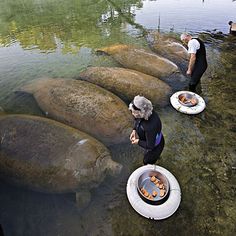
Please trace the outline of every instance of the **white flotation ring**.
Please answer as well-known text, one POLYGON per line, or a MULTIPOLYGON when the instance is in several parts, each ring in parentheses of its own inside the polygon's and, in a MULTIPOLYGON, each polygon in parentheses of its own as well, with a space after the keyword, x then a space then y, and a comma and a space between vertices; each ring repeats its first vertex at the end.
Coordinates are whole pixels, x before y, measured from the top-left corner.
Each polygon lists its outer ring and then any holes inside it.
POLYGON ((135 170, 130 176, 127 183, 127 189, 126 187, 127 195, 128 199, 132 207, 141 215, 147 218, 157 220, 161 220, 170 217, 178 208, 180 204, 181 198, 181 192, 180 187, 176 179, 169 171, 162 167, 155 165, 145 165, 135 170), (164 175, 168 179, 169 185, 169 195, 166 201, 159 205, 153 205, 145 202, 140 196, 137 189, 137 185, 139 177, 146 171, 157 171, 164 175))
POLYGON ((177 111, 187 114, 197 114, 201 112, 205 109, 206 105, 204 99, 202 97, 195 93, 188 91, 179 91, 175 93, 170 97, 170 101, 172 105, 177 111), (189 107, 181 104, 179 100, 179 95, 183 93, 186 93, 195 96, 197 98, 198 102, 195 106, 189 107))

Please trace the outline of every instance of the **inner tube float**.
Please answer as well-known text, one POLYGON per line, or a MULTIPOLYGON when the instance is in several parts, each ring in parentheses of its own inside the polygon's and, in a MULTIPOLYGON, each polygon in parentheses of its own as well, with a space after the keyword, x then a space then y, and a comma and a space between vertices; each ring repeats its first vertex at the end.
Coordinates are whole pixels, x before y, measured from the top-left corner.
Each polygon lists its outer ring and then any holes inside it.
POLYGON ((171 216, 178 208, 180 204, 181 198, 181 192, 179 184, 174 175, 164 168, 156 165, 152 165, 148 164, 137 169, 131 174, 128 180, 126 190, 128 199, 131 205, 134 209, 137 212, 141 215, 147 218, 155 220, 160 220, 165 219, 171 216), (166 195, 165 199, 162 199, 161 204, 155 205, 157 204, 150 204, 150 202, 144 200, 141 196, 139 192, 138 186, 140 178, 144 173, 159 173, 166 177, 168 181, 168 195, 166 195))
POLYGON ((205 109, 206 105, 204 99, 196 93, 188 91, 179 91, 175 93, 170 97, 170 99, 171 105, 178 111, 187 114, 197 114, 201 112, 205 109))

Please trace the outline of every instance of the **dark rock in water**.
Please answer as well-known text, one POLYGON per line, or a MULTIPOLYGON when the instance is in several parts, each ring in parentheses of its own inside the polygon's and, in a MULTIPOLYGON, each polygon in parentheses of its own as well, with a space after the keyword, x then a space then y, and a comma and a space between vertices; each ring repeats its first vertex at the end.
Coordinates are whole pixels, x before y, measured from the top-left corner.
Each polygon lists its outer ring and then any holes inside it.
POLYGON ((0 108, 0 114, 3 114, 4 112, 3 108, 1 106, 0 108))
POLYGON ((69 79, 55 79, 45 78, 43 79, 38 79, 27 85, 22 88, 22 91, 32 93, 41 109, 50 117, 64 123, 76 128, 89 134, 108 145, 115 144, 127 141, 132 128, 132 117, 126 105, 122 100, 112 93, 96 85, 84 81, 69 79))
POLYGON ((123 99, 130 102, 137 94, 142 95, 151 100, 154 105, 160 106, 164 106, 169 104, 169 98, 171 91, 171 87, 164 82, 155 77, 133 70, 123 68, 113 67, 89 67, 88 69, 79 74, 81 79, 82 79, 100 86, 112 92, 123 99))
POLYGON ((53 193, 61 193, 79 191, 85 189, 90 189, 99 185, 105 177, 107 173, 114 174, 120 173, 121 165, 113 161, 107 148, 100 142, 88 135, 75 129, 55 121, 41 117, 25 115, 0 115, 0 139, 1 143, 0 150, 0 176, 6 181, 38 191, 53 193))

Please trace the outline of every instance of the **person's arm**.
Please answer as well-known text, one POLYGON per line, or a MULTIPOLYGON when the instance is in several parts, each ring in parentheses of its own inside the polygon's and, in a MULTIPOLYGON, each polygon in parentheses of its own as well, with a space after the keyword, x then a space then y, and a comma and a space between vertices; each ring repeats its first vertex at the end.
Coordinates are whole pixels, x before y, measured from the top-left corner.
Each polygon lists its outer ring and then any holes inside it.
POLYGON ((188 69, 186 73, 187 75, 191 75, 193 71, 196 60, 196 54, 198 49, 200 49, 200 43, 195 39, 191 39, 188 43, 188 52, 190 55, 189 63, 188 65, 188 69))
POLYGON ((195 53, 191 53, 190 56, 190 58, 187 72, 186 73, 187 75, 191 75, 194 68, 195 63, 196 59, 196 54, 195 53))
POLYGON ((130 135, 130 141, 133 142, 134 140, 138 138, 138 136, 135 129, 133 129, 132 133, 130 135))
POLYGON ((136 125, 137 119, 134 119, 133 129, 130 135, 130 140, 132 143, 133 145, 134 143, 133 144, 134 140, 138 138, 138 136, 136 130, 136 125))

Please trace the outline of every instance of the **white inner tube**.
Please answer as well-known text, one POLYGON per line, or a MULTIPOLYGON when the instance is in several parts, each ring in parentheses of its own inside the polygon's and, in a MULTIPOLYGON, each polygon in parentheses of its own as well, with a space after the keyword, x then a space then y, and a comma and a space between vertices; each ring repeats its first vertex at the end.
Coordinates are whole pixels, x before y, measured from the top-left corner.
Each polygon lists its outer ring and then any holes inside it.
POLYGON ((170 101, 172 105, 177 111, 187 114, 197 114, 201 112, 205 109, 206 105, 204 99, 202 97, 195 93, 188 91, 179 91, 175 93, 170 97, 170 101), (183 93, 187 93, 194 96, 198 99, 198 103, 195 106, 189 107, 181 104, 179 100, 179 95, 183 93))
POLYGON ((160 220, 165 219, 171 216, 178 208, 180 204, 181 198, 181 192, 180 187, 174 175, 164 168, 156 165, 145 165, 135 170, 130 176, 128 180, 126 190, 128 199, 132 207, 141 215, 147 218, 156 220, 160 220), (144 201, 140 196, 137 189, 139 177, 146 171, 157 171, 164 175, 168 179, 169 185, 169 195, 167 200, 163 203, 159 205, 152 205, 144 201))

